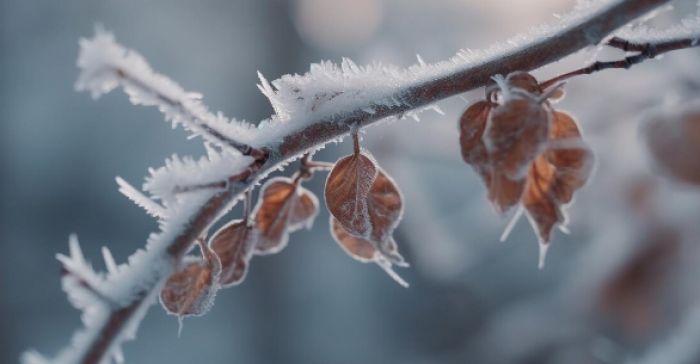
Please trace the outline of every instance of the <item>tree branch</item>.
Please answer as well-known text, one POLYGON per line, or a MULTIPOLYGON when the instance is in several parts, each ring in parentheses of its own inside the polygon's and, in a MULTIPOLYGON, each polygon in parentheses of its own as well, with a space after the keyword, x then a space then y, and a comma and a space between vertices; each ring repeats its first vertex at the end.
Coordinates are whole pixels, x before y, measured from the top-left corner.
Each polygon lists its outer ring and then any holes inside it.
MULTIPOLYGON (((556 61, 585 47, 597 44, 613 31, 670 0, 618 0, 594 13, 576 21, 553 34, 540 37, 516 49, 506 51, 480 63, 441 75, 430 80, 417 82, 386 96, 403 101, 395 104, 369 104, 345 110, 307 122, 295 130, 289 131, 281 138, 282 142, 259 146, 260 154, 237 145, 231 145, 240 151, 254 156, 255 160, 246 170, 229 179, 225 189, 209 191, 209 195, 191 215, 171 218, 173 226, 150 239, 149 244, 159 249, 151 259, 168 261, 171 267, 175 267, 190 249, 195 241, 249 189, 270 172, 307 152, 345 135, 358 128, 366 126, 388 117, 398 116, 454 95, 487 85, 495 74, 506 74, 519 70, 532 70, 556 61)), ((80 353, 74 363, 99 364, 111 353, 117 342, 128 326, 139 319, 139 313, 145 312, 172 269, 155 274, 146 285, 133 287, 135 293, 131 302, 111 311, 92 334, 73 349, 80 353)), ((171 103, 166 98, 160 101, 171 103)))

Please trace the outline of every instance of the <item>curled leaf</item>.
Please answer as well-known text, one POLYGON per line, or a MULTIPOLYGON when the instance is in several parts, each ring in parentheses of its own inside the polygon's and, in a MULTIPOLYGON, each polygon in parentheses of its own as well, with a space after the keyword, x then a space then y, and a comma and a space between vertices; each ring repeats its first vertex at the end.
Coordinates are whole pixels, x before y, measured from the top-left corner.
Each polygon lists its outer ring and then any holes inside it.
POLYGON ((467 163, 480 175, 486 186, 491 185, 492 175, 492 169, 488 152, 482 138, 485 131, 489 113, 491 109, 496 104, 486 101, 480 101, 470 105, 462 115, 459 122, 460 130, 460 142, 462 158, 467 163))
POLYGON ((289 218, 289 231, 292 232, 304 227, 310 230, 319 211, 319 204, 318 199, 314 193, 307 189, 299 185, 297 193, 298 196, 295 203, 289 218))
POLYGON ((505 176, 501 171, 495 170, 483 140, 489 114, 491 110, 496 104, 486 101, 479 101, 467 108, 460 118, 460 143, 463 160, 470 165, 481 177, 488 190, 488 198, 499 213, 504 213, 519 202, 525 183, 524 177, 513 180, 505 176))
POLYGON ((371 227, 370 239, 385 255, 389 250, 390 240, 392 240, 392 235, 402 216, 403 210, 403 198, 398 188, 393 180, 379 167, 376 178, 369 192, 367 202, 369 219, 371 227))
POLYGON ((257 232, 243 220, 234 220, 221 228, 213 234, 209 242, 209 245, 219 258, 221 262, 222 270, 219 278, 219 282, 222 286, 226 287, 238 284, 243 281, 247 272, 250 260, 252 256, 253 248, 257 240, 257 232))
POLYGON ((678 181, 694 185, 700 185, 700 136, 700 104, 694 104, 681 111, 653 116, 646 122, 644 131, 647 145, 656 165, 661 172, 678 181))
MULTIPOLYGON (((527 185, 522 198, 522 203, 532 224, 536 231, 539 238, 541 250, 545 250, 550 241, 551 232, 556 225, 566 222, 566 217, 554 195, 553 188, 556 184, 555 177, 555 167, 549 163, 544 158, 540 157, 535 161, 530 169, 528 176, 527 185)), ((542 252, 539 265, 543 268, 544 260, 544 254, 542 252)))
POLYGON ((255 254, 270 254, 279 252, 286 246, 289 233, 297 230, 304 226, 310 227, 318 212, 318 201, 314 194, 288 178, 279 177, 269 180, 261 189, 260 198, 254 212, 255 220, 255 226, 258 232, 257 241, 255 248, 255 254))
POLYGON ((221 270, 221 264, 216 255, 208 251, 204 258, 196 257, 188 257, 184 259, 182 267, 169 277, 160 293, 160 302, 167 312, 181 317, 190 316, 200 316, 206 313, 212 307, 216 293, 220 287, 218 281, 221 270))
MULTIPOLYGON (((335 240, 348 255, 357 260, 364 263, 368 263, 372 262, 378 265, 393 279, 399 284, 408 288, 408 283, 399 276, 392 268, 393 264, 400 266, 407 266, 407 264, 401 259, 399 264, 390 260, 369 241, 351 234, 331 215, 330 221, 331 233, 335 240)), ((391 237, 387 243, 388 251, 395 252, 396 244, 391 237)))
POLYGON ((371 228, 367 207, 367 196, 377 176, 377 168, 373 159, 363 152, 341 158, 334 166, 327 178, 324 193, 327 207, 332 215, 353 235, 368 238, 371 228))
POLYGON ((550 143, 552 146, 545 154, 547 161, 555 167, 556 182, 553 187, 555 195, 559 202, 564 203, 568 203, 572 200, 574 192, 585 184, 589 178, 591 173, 594 159, 592 151, 584 143, 577 124, 573 117, 567 113, 559 111, 553 112, 553 120, 552 127, 550 131, 550 143))
POLYGON ((569 114, 552 109, 550 102, 563 98, 564 94, 560 83, 545 88, 528 72, 516 71, 504 76, 494 76, 495 85, 486 88, 486 99, 470 106, 463 114, 460 120, 460 145, 463 159, 477 171, 488 188, 488 198, 498 212, 503 214, 516 205, 521 205, 500 239, 504 239, 522 213, 526 213, 538 236, 540 244, 540 267, 542 267, 553 228, 559 226, 562 230, 566 221, 564 206, 572 201, 574 193, 585 184, 591 174, 593 158, 592 152, 583 141, 577 123, 569 114))
POLYGON ((540 266, 542 266, 546 249, 550 241, 552 231, 556 225, 564 226, 567 219, 563 206, 572 201, 574 193, 587 182, 592 168, 593 154, 581 139, 581 135, 574 118, 563 112, 555 112, 550 137, 550 143, 553 147, 548 150, 536 159, 529 170, 526 187, 522 199, 522 203, 534 228, 537 232, 541 245, 540 266))

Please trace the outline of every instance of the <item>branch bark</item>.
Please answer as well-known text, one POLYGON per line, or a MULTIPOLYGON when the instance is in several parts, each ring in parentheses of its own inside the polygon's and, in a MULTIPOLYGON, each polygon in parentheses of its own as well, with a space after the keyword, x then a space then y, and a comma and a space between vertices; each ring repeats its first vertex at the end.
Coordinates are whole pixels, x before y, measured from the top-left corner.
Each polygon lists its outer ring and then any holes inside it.
MULTIPOLYGON (((263 153, 251 152, 243 145, 231 145, 237 149, 243 149, 259 157, 246 171, 230 179, 225 189, 217 191, 194 213, 167 244, 167 249, 163 250, 174 267, 191 248, 195 241, 239 198, 260 179, 283 163, 300 156, 308 150, 350 133, 354 128, 366 126, 385 118, 402 114, 408 111, 425 106, 451 96, 487 85, 493 75, 522 70, 529 71, 556 61, 585 47, 598 44, 613 31, 670 0, 620 0, 550 36, 534 40, 528 44, 479 64, 430 81, 415 84, 398 92, 395 98, 406 101, 400 105, 388 106, 364 105, 373 107, 376 112, 370 115, 361 107, 327 118, 316 120, 284 137, 281 144, 261 148, 263 153)), ((132 303, 124 307, 113 310, 95 335, 91 339, 78 363, 98 364, 108 355, 112 346, 139 309, 152 303, 152 298, 168 276, 162 276, 140 291, 132 303)))

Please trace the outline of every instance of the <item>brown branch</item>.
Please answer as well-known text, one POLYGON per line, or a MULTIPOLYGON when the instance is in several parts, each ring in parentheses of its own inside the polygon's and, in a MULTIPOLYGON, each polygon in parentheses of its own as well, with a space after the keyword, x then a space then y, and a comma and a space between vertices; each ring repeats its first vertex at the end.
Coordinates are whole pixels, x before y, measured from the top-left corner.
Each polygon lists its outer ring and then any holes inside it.
POLYGON ((316 171, 325 170, 331 170, 335 164, 330 162, 316 161, 312 160, 312 153, 307 152, 303 156, 300 161, 299 170, 294 174, 293 179, 293 184, 298 185, 302 180, 307 181, 311 179, 316 171))
POLYGON ((252 188, 247 190, 246 190, 244 194, 243 207, 243 216, 242 218, 245 222, 248 227, 252 224, 250 216, 251 215, 252 205, 253 204, 252 197, 252 188))
POLYGON ((622 59, 613 61, 597 61, 587 66, 558 76, 541 83, 541 87, 546 88, 558 82, 571 78, 575 76, 592 74, 607 69, 628 69, 632 66, 654 58, 661 54, 676 50, 685 49, 700 46, 700 42, 694 39, 689 38, 685 39, 678 39, 660 42, 633 43, 618 37, 614 37, 605 44, 605 45, 628 52, 637 52, 636 54, 628 56, 622 59))
MULTIPOLYGON (((226 189, 215 193, 195 212, 189 217, 188 221, 168 244, 167 253, 174 267, 198 238, 221 216, 240 195, 253 186, 260 179, 287 161, 311 149, 343 136, 360 127, 366 126, 385 118, 402 114, 413 109, 425 106, 451 96, 487 85, 494 74, 505 74, 519 70, 532 70, 556 61, 585 47, 599 43, 602 39, 616 29, 670 0, 621 0, 581 20, 553 35, 534 40, 520 48, 483 62, 432 80, 416 84, 399 91, 394 97, 404 101, 399 105, 366 105, 339 115, 310 121, 306 126, 287 135, 280 145, 261 148, 266 157, 257 158, 255 163, 235 178, 236 183, 229 183, 226 189), (369 106, 375 108, 375 113, 369 114, 362 110, 369 106)), ((111 345, 141 306, 151 304, 149 297, 153 297, 166 277, 161 277, 142 289, 136 300, 126 307, 113 311, 91 343, 79 362, 85 364, 98 364, 103 359, 111 345)))
POLYGON ((357 130, 353 130, 352 135, 353 148, 353 152, 355 155, 359 155, 361 151, 359 139, 359 134, 357 130))

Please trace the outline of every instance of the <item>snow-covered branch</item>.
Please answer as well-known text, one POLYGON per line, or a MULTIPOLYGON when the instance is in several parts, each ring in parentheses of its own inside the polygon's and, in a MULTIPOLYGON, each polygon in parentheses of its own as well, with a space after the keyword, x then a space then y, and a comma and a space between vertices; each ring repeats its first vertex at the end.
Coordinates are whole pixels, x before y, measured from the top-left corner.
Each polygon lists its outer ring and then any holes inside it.
POLYGON ((213 115, 201 102, 201 94, 186 91, 176 83, 165 76, 155 73, 141 55, 116 43, 112 35, 99 28, 96 35, 93 39, 82 39, 80 43, 81 51, 78 60, 78 65, 82 71, 76 83, 76 89, 80 91, 89 91, 94 99, 111 91, 118 86, 122 86, 132 102, 137 105, 156 106, 174 126, 181 124, 196 135, 200 135, 207 141, 225 148, 230 148, 243 154, 258 158, 264 156, 261 152, 247 144, 246 135, 252 132, 253 127, 249 123, 232 120, 228 120, 220 113, 213 115))
MULTIPOLYGON (((198 161, 174 157, 163 167, 152 172, 144 187, 159 204, 127 184, 120 182, 122 192, 160 219, 160 231, 151 235, 144 250, 139 250, 129 258, 129 263, 118 266, 108 257, 109 272, 104 275, 90 273, 88 283, 100 292, 109 292, 110 306, 96 299, 78 306, 84 310, 85 327, 74 336, 72 343, 53 360, 45 359, 33 351, 23 357, 24 363, 72 363, 95 364, 108 362, 110 357, 121 359, 120 344, 134 336, 139 323, 162 285, 197 240, 250 189, 269 173, 310 152, 357 129, 391 117, 410 116, 445 98, 486 85, 494 75, 535 69, 556 61, 588 46, 597 45, 615 30, 663 4, 669 0, 587 1, 556 25, 542 27, 481 52, 461 51, 452 59, 434 64, 420 63, 405 69, 377 64, 361 67, 346 59, 339 65, 328 62, 313 65, 306 75, 288 75, 269 83, 261 76, 260 89, 271 101, 276 114, 256 127, 210 113, 199 101, 200 97, 186 92, 172 81, 154 72, 140 55, 117 44, 111 35, 101 31, 92 39, 82 40, 78 64, 82 71, 77 84, 77 89, 90 91, 95 98, 121 85, 133 103, 157 106, 173 124, 181 124, 216 148, 209 148, 209 156, 198 161)), ((74 254, 64 262, 84 262, 74 254)))

